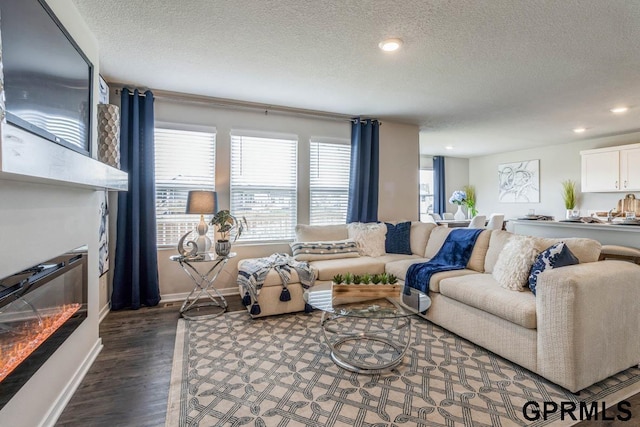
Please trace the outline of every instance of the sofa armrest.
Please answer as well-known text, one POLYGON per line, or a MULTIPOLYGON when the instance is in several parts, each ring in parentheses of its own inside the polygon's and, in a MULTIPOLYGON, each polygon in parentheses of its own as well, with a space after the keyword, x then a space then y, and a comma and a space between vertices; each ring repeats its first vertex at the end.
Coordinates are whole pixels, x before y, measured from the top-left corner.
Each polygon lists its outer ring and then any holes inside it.
POLYGON ((537 287, 536 309, 538 337, 537 356, 539 373, 545 377, 573 392, 577 391, 640 362, 640 341, 636 338, 640 330, 640 266, 632 263, 614 260, 580 264, 551 270, 540 275, 537 287))

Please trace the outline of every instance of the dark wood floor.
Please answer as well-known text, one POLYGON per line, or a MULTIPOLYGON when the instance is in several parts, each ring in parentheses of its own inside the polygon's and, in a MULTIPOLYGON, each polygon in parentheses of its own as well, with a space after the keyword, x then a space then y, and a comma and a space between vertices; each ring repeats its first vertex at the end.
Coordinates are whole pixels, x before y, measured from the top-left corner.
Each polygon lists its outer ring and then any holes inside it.
MULTIPOLYGON (((100 326, 100 333, 104 347, 57 422, 56 426, 103 426, 107 427, 118 426, 153 427, 164 426, 175 341, 175 336, 180 304, 175 305, 110 312, 100 326)), ((241 305, 240 296, 226 297, 229 306, 228 311, 247 310, 241 305)))
MULTIPOLYGON (((104 347, 59 419, 57 426, 118 426, 153 427, 164 426, 165 420, 179 307, 178 303, 174 305, 140 309, 136 311, 126 311, 111 312, 99 327, 104 347)), ((640 426, 640 393, 630 398, 632 418, 628 422, 616 421, 587 421, 580 423, 578 427, 640 426)), ((227 297, 230 311, 246 310, 240 302, 240 297, 227 297)), ((606 416, 614 417, 618 414, 615 410, 609 409, 606 416)))

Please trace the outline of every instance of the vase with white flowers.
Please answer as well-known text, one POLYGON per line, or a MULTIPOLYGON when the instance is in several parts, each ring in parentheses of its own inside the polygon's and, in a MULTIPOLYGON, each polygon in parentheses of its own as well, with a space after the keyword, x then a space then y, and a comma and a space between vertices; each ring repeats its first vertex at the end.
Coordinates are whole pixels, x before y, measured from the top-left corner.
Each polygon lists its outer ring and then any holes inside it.
POLYGON ((467 199, 467 195, 465 191, 457 190, 453 192, 453 193, 449 200, 449 203, 454 204, 459 207, 453 217, 457 220, 462 220, 466 219, 466 215, 462 210, 462 205, 466 205, 467 199))

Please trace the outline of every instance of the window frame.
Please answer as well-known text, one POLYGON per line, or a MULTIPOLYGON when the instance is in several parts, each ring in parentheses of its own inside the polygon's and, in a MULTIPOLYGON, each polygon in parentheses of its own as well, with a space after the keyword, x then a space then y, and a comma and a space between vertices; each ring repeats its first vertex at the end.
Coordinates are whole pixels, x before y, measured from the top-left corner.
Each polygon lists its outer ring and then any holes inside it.
MULTIPOLYGON (((213 171, 213 186, 205 188, 196 184, 185 191, 203 189, 216 191, 216 179, 219 172, 216 166, 218 155, 219 145, 217 128, 214 126, 192 125, 188 124, 162 121, 157 121, 154 123, 154 158, 157 154, 156 149, 155 134, 157 129, 163 129, 180 132, 191 132, 208 133, 213 134, 213 160, 214 164, 213 171)), ((157 241, 156 245, 157 249, 167 249, 177 247, 178 239, 173 243, 160 243, 158 238, 159 234, 159 218, 157 212, 158 207, 157 202, 158 183, 157 179, 155 159, 154 160, 154 204, 156 211, 155 219, 156 221, 156 237, 157 241)), ((188 223, 193 222, 193 231, 196 228, 200 220, 199 216, 193 215, 193 221, 188 221, 188 223)), ((213 228, 209 227, 207 235, 213 240, 213 228)))
MULTIPOLYGON (((300 190, 299 181, 299 166, 298 157, 301 151, 300 144, 300 139, 297 134, 239 129, 232 129, 229 134, 229 209, 234 216, 243 216, 236 211, 234 205, 234 191, 234 186, 241 188, 248 185, 234 184, 234 138, 238 137, 245 138, 288 141, 293 143, 294 150, 292 154, 294 176, 292 182, 294 187, 287 190, 293 195, 292 216, 292 224, 290 236, 278 239, 267 236, 260 236, 260 238, 254 238, 247 240, 247 236, 250 232, 252 226, 250 218, 247 218, 248 228, 238 240, 236 244, 246 245, 259 244, 268 244, 290 242, 295 240, 295 230, 299 217, 299 204, 300 198, 298 194, 300 190)), ((267 191, 276 187, 265 185, 253 185, 267 191)))
MULTIPOLYGON (((323 223, 321 224, 317 223, 313 223, 312 219, 313 215, 313 198, 312 175, 313 171, 312 162, 312 144, 326 144, 347 146, 349 152, 348 161, 346 166, 347 174, 347 179, 345 188, 346 190, 347 204, 348 204, 350 172, 351 167, 350 163, 351 153, 351 140, 339 138, 315 137, 311 137, 309 141, 308 176, 309 176, 308 187, 308 196, 309 200, 308 213, 308 221, 309 225, 333 225, 346 224, 348 206, 345 206, 344 218, 344 222, 336 223, 337 222, 323 223)), ((339 187, 324 187, 330 190, 337 190, 339 187)))

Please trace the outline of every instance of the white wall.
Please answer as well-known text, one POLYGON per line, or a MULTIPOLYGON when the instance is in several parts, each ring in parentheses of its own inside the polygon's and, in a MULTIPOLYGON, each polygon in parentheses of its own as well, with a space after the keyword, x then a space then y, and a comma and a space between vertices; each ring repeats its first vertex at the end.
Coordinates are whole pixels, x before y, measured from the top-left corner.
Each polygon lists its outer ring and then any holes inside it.
POLYGON ((378 212, 379 220, 418 220, 419 214, 419 161, 420 163, 418 136, 418 126, 400 124, 384 121, 380 127, 380 166, 379 189, 379 203, 378 212))
MULTIPOLYGON (((49 359, 31 379, 0 412, 0 426, 39 426, 44 420, 54 421, 62 407, 72 390, 68 388, 73 378, 81 380, 76 374, 86 357, 95 356, 91 352, 99 347, 98 326, 98 289, 97 266, 100 193, 89 190, 51 185, 18 182, 0 179, 0 278, 14 273, 84 244, 89 245, 88 268, 88 303, 89 317, 49 359)), ((96 77, 98 73, 98 52, 97 43, 72 3, 64 0, 48 0, 49 4, 60 20, 94 65, 96 77)), ((95 153, 96 140, 95 119, 92 145, 95 153)), ((94 94, 97 94, 97 84, 94 84, 94 94)))
MULTIPOLYGON (((172 123, 181 125, 207 126, 216 128, 216 189, 221 209, 229 208, 230 150, 230 133, 232 129, 254 130, 298 135, 299 142, 298 155, 298 223, 309 223, 309 213, 308 185, 309 157, 309 138, 316 137, 342 139, 348 141, 350 137, 350 122, 286 115, 275 113, 263 114, 265 112, 228 109, 200 104, 186 103, 158 98, 155 104, 156 123, 172 123)), ((418 127, 384 121, 381 127, 380 136, 380 177, 379 216, 381 220, 399 218, 412 220, 418 218, 418 127)), ((169 256, 177 253, 174 248, 158 250, 160 287, 163 300, 180 299, 194 287, 176 262, 169 261, 169 256)), ((223 273, 219 276, 216 287, 226 293, 236 293, 237 260, 265 256, 277 252, 290 252, 288 242, 276 244, 244 244, 237 242, 232 248, 239 256, 230 261, 223 273)), ((112 95, 111 103, 118 102, 112 95)))
POLYGON ((464 158, 445 157, 445 196, 447 203, 447 212, 456 213, 458 206, 450 203, 448 201, 454 191, 458 190, 462 190, 465 185, 469 184, 469 160, 464 158))
MULTIPOLYGON (((564 219, 565 210, 561 192, 561 182, 567 179, 572 179, 578 183, 578 191, 580 190, 581 170, 581 160, 579 152, 586 149, 599 148, 640 142, 640 132, 619 136, 600 138, 532 149, 507 152, 493 155, 473 158, 469 160, 469 181, 476 186, 478 210, 482 213, 502 212, 509 218, 519 217, 527 213, 529 209, 534 209, 537 214, 551 215, 558 219, 564 219), (497 169, 499 164, 540 158, 540 203, 501 203, 498 199, 498 180, 497 169)), ((625 196, 625 192, 619 193, 583 193, 579 195, 578 206, 582 215, 586 216, 589 210, 606 211, 616 207, 617 201, 625 196)))

